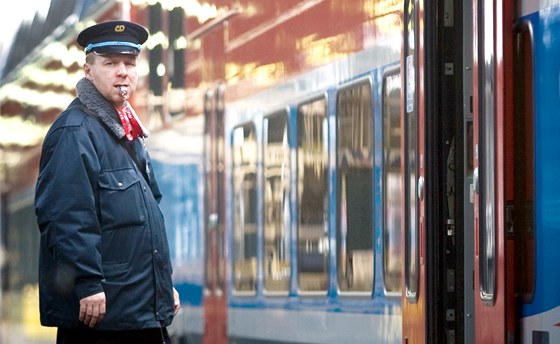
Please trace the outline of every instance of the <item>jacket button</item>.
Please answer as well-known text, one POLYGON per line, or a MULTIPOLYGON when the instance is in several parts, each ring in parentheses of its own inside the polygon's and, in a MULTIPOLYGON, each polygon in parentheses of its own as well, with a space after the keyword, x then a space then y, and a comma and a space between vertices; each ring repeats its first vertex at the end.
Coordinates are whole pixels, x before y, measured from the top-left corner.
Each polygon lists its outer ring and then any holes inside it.
POLYGON ((122 188, 123 187, 123 183, 122 182, 118 182, 118 184, 117 185, 122 188))
POLYGON ((154 251, 154 254, 158 254, 158 250, 156 248, 154 251))

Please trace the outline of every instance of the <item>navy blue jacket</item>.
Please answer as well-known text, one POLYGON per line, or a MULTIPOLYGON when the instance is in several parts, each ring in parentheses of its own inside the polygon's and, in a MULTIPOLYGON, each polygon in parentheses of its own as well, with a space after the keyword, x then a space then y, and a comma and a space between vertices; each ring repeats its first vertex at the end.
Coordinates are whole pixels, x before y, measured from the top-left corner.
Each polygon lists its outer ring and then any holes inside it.
POLYGON ((161 195, 151 168, 149 156, 138 138, 130 143, 144 167, 149 171, 147 181, 120 142, 126 141, 116 113, 87 79, 78 82, 78 98, 55 120, 44 141, 36 190, 35 207, 41 235, 39 277, 41 321, 42 325, 72 328, 85 326, 78 320, 80 299, 104 291, 107 299, 105 318, 94 328, 101 330, 122 330, 155 328, 169 325, 173 317, 173 296, 169 250, 163 216, 158 205, 161 195), (84 111, 84 103, 91 111, 84 111))

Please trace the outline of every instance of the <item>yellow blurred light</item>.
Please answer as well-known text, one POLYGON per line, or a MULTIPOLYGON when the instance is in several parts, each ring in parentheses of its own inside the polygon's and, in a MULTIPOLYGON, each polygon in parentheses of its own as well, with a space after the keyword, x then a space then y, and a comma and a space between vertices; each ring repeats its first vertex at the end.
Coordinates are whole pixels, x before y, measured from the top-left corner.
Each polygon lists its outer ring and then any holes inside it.
MULTIPOLYGON (((82 70, 69 74, 66 69, 50 70, 45 70, 34 64, 24 66, 21 70, 21 77, 22 77, 40 86, 47 87, 62 87, 69 91, 73 91, 78 80, 83 77, 83 72, 82 70)), ((0 99, 3 99, 3 86, 0 90, 0 99)), ((8 93, 7 98, 11 97, 8 93)))
POLYGON ((38 284, 28 284, 23 287, 22 304, 22 315, 23 333, 24 337, 32 338, 34 340, 39 340, 53 342, 56 338, 56 329, 54 328, 45 327, 41 326, 39 314, 39 299, 38 284))
POLYGON ((40 144, 48 130, 49 126, 35 123, 29 120, 25 120, 20 116, 12 116, 8 117, 4 116, 0 116, 0 147, 16 146, 23 147, 31 147, 40 144))
POLYGON ((85 61, 85 55, 83 50, 79 49, 75 46, 68 47, 63 43, 58 41, 54 41, 47 45, 41 52, 41 57, 46 59, 50 61, 61 61, 62 65, 67 68, 75 64, 81 66, 85 61))
POLYGON ((156 70, 157 71, 157 75, 160 77, 163 77, 165 75, 166 69, 165 65, 163 63, 159 63, 156 70))
POLYGON ((19 103, 23 106, 35 106, 38 110, 57 109, 63 109, 73 100, 74 96, 70 93, 52 92, 54 91, 43 92, 26 88, 13 84, 5 84, 0 90, 0 101, 12 100, 19 103))
POLYGON ((383 0, 381 1, 364 1, 364 7, 365 13, 367 13, 370 18, 374 18, 388 14, 393 12, 402 11, 403 1, 401 0, 383 0))
POLYGON ((167 49, 169 45, 168 39, 167 37, 163 32, 159 31, 160 32, 152 33, 145 44, 148 49, 154 49, 156 46, 161 45, 163 49, 167 49))
POLYGON ((281 62, 274 63, 258 66, 254 63, 249 63, 244 65, 232 64, 233 63, 226 64, 226 79, 229 84, 233 84, 242 81, 250 80, 252 84, 261 87, 266 87, 276 80, 281 79, 285 76, 285 65, 281 62))
POLYGON ((357 49, 356 43, 352 35, 348 34, 341 34, 339 35, 316 40, 316 35, 311 35, 303 38, 296 43, 297 49, 305 54, 305 60, 308 65, 316 66, 333 61, 353 52, 357 49))
POLYGON ((173 48, 176 50, 182 50, 187 48, 188 43, 186 37, 182 36, 175 40, 173 44, 173 48))

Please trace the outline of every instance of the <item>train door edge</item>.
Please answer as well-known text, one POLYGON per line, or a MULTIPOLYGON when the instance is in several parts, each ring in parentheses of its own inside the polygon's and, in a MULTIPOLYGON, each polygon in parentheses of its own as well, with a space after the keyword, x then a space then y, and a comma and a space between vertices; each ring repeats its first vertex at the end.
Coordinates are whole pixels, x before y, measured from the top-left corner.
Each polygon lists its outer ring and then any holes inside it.
POLYGON ((513 343, 515 327, 515 309, 514 288, 515 282, 513 258, 513 238, 506 232, 507 208, 506 199, 511 191, 508 180, 507 133, 509 128, 506 117, 512 110, 512 39, 513 11, 515 7, 511 0, 484 1, 477 0, 473 2, 473 62, 474 160, 474 241, 474 298, 475 320, 475 343, 513 343))
POLYGON ((226 290, 225 236, 224 175, 224 134, 224 96, 225 86, 221 84, 215 88, 207 91, 204 97, 204 159, 205 163, 204 170, 204 209, 205 217, 204 222, 205 268, 204 305, 204 326, 203 343, 212 344, 220 344, 227 343, 227 309, 226 290))
POLYGON ((536 191, 536 146, 535 99, 535 76, 534 43, 533 28, 530 21, 521 20, 516 23, 512 37, 513 57, 513 111, 509 112, 506 121, 509 126, 507 131, 506 144, 507 170, 511 173, 506 177, 507 185, 506 229, 510 244, 508 246, 508 262, 516 274, 508 280, 508 285, 516 286, 510 298, 509 311, 508 333, 512 334, 515 343, 527 342, 540 343, 545 343, 550 340, 549 333, 539 328, 529 328, 522 317, 524 305, 532 304, 535 300, 537 271, 536 270, 536 260, 537 234, 541 235, 536 223, 536 191))
POLYGON ((423 66, 424 62, 421 35, 424 5, 422 1, 414 0, 405 0, 404 4, 403 53, 401 70, 403 70, 403 107, 401 121, 401 126, 403 130, 402 140, 403 158, 402 162, 404 199, 402 231, 404 260, 402 289, 403 319, 402 327, 403 335, 403 343, 426 343, 426 311, 425 307, 426 297, 425 287, 426 283, 424 255, 425 246, 424 215, 424 196, 425 191, 424 166, 424 109, 423 66))

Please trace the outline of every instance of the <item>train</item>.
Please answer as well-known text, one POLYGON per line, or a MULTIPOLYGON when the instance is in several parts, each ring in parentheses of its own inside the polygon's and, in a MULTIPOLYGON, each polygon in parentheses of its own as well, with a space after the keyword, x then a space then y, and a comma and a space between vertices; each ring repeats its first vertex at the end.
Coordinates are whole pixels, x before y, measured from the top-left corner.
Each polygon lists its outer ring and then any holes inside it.
MULTIPOLYGON (((87 24, 109 19, 129 19, 146 26, 151 34, 138 64, 143 77, 132 103, 151 131, 147 144, 164 198, 160 206, 165 217, 173 263, 173 281, 181 296, 181 308, 169 330, 174 343, 468 343, 521 343, 544 344, 560 342, 560 282, 555 276, 560 253, 556 246, 560 239, 560 145, 554 141, 560 128, 555 109, 560 108, 560 39, 560 0, 427 1, 419 0, 195 0, 183 1, 81 1, 84 7, 20 63, 27 66, 63 71, 71 81, 78 77, 81 56, 74 41, 76 33, 87 24), (65 59, 49 52, 62 45, 65 59)), ((32 205, 40 139, 31 147, 19 148, 19 163, 4 162, 0 218, 3 250, 2 299, 4 322, 23 323, 24 335, 35 338, 52 338, 36 324, 35 303, 38 235, 32 205)), ((75 91, 55 77, 42 84, 17 66, 0 81, 2 115, 33 117, 34 127, 48 127, 75 91), (17 98, 14 89, 66 95, 43 107, 44 97, 17 98)))

